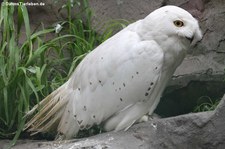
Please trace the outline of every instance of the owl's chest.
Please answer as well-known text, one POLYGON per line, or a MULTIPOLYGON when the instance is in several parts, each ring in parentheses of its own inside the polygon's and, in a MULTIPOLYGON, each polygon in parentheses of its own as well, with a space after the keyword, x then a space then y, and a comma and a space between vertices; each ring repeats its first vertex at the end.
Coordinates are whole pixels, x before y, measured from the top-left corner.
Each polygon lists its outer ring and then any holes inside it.
POLYGON ((187 47, 180 42, 176 41, 169 39, 171 40, 167 40, 164 44, 162 44, 161 48, 163 49, 164 53, 163 63, 163 67, 162 71, 169 71, 174 72, 176 68, 180 65, 184 58, 186 54, 187 48, 187 47))

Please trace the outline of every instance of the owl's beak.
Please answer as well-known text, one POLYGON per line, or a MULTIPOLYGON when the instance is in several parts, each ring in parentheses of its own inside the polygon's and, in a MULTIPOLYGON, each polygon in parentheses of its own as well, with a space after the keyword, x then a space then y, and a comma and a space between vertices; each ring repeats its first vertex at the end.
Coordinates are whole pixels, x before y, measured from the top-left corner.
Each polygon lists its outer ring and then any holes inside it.
POLYGON ((190 42, 191 44, 193 41, 194 37, 193 36, 191 37, 186 37, 186 40, 187 38, 190 42))
POLYGON ((202 39, 202 34, 200 28, 196 29, 196 30, 193 36, 191 37, 187 37, 189 38, 186 37, 190 42, 191 44, 191 46, 193 46, 202 39))

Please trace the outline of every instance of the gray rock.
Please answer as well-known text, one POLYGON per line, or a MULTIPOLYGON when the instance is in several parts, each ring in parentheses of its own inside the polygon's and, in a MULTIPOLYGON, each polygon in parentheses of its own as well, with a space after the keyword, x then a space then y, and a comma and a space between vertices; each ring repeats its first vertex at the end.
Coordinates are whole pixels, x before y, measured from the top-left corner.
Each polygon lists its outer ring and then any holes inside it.
POLYGON ((94 1, 89 1, 89 3, 94 12, 93 25, 94 25, 96 29, 101 31, 102 26, 107 22, 111 20, 124 19, 129 21, 132 22, 143 18, 148 14, 155 9, 160 7, 162 5, 163 1, 164 0, 154 1, 150 1, 152 2, 145 0, 140 1, 136 0, 96 0, 94 1))
POLYGON ((216 57, 219 55, 216 53, 210 53, 203 55, 203 54, 195 56, 188 55, 177 69, 174 74, 168 86, 172 86, 176 85, 180 87, 188 86, 186 85, 191 81, 223 81, 224 79, 224 70, 225 66, 219 63, 216 59, 216 57))
MULTIPOLYGON (((36 141, 32 141, 28 140, 18 141, 17 145, 12 148, 16 149, 28 149, 32 148, 34 149, 38 148, 45 149, 79 149, 77 148, 87 149, 91 148, 96 149, 138 149, 136 148, 145 149, 178 149, 182 148, 189 149, 199 149, 203 148, 212 149, 223 149, 225 146, 225 116, 224 118, 225 110, 225 95, 215 111, 196 113, 184 115, 162 119, 154 119, 150 121, 144 123, 140 123, 133 126, 126 132, 122 131, 118 132, 110 132, 101 134, 91 137, 78 140, 60 141, 62 142, 54 141, 50 142, 36 141)), ((0 141, 0 148, 4 147, 8 141, 0 141)))

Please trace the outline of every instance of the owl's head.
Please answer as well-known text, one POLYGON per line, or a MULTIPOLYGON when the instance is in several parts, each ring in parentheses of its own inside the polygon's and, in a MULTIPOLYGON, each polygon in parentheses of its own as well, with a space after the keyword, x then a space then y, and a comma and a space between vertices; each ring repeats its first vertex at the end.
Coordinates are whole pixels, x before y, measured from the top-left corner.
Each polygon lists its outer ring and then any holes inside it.
POLYGON ((198 22, 190 13, 183 9, 176 6, 164 6, 154 11, 150 14, 143 20, 145 25, 151 33, 157 36, 159 33, 168 37, 177 37, 183 41, 186 42, 190 42, 188 43, 194 44, 198 41, 201 40, 202 36, 201 30, 200 30, 198 22))

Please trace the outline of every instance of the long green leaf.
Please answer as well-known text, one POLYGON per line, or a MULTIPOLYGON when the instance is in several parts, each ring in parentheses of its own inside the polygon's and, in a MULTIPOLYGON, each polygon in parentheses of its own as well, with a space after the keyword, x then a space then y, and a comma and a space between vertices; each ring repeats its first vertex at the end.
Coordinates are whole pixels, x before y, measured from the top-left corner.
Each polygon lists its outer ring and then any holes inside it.
POLYGON ((18 8, 18 10, 19 8, 22 13, 22 16, 25 26, 26 33, 27 39, 30 39, 31 34, 30 27, 29 19, 27 9, 25 6, 26 5, 19 5, 18 8))

